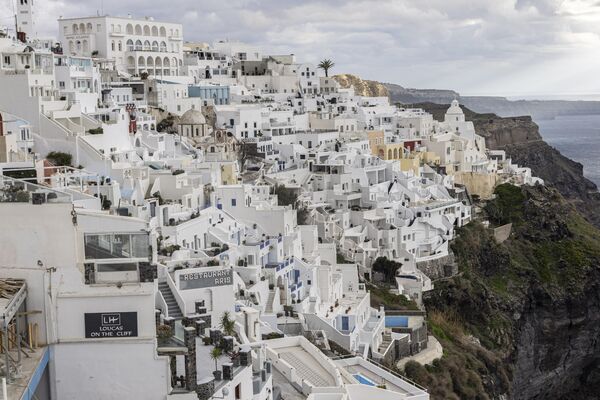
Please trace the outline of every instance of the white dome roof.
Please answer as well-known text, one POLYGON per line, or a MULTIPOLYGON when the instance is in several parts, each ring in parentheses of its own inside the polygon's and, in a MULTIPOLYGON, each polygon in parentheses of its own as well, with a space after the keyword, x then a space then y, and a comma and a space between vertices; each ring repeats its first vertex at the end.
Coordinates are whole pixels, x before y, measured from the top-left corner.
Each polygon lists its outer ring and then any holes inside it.
POLYGON ((190 109, 183 114, 180 119, 179 122, 180 125, 195 125, 206 124, 206 120, 204 116, 201 111, 194 109, 190 109))
POLYGON ((448 109, 446 113, 449 114, 463 114, 463 112, 460 106, 458 101, 456 99, 451 102, 451 106, 448 109))

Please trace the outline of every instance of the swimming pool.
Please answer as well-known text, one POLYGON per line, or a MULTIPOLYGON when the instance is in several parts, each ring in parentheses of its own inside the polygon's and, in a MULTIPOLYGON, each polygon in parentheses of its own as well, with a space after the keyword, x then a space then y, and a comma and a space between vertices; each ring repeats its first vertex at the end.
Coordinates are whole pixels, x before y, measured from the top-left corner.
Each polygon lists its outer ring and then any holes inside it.
POLYGON ((406 316, 386 316, 385 319, 385 326, 388 327, 392 328, 397 327, 397 328, 404 327, 408 327, 408 317, 406 316))
POLYGON ((359 383, 370 386, 376 386, 375 383, 368 378, 364 376, 361 374, 353 374, 354 377, 359 383))

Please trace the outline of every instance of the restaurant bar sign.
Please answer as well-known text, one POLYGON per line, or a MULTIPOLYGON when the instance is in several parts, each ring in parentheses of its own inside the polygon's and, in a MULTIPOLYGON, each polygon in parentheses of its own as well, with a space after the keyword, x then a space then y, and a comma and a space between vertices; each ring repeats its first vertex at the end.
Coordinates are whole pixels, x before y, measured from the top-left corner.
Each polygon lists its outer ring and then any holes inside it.
POLYGON ((105 313, 85 313, 85 338, 110 338, 133 337, 137 337, 138 333, 137 312, 109 312, 105 313))
POLYGON ((195 289, 220 286, 232 285, 232 273, 231 269, 225 269, 223 270, 219 270, 185 273, 180 274, 179 277, 180 289, 184 290, 187 289, 195 289))

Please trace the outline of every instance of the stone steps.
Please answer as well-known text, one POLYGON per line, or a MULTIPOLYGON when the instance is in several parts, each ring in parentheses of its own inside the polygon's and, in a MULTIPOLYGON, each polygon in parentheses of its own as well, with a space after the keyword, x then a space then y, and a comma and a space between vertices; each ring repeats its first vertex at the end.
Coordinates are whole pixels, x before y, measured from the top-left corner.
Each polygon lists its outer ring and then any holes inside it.
POLYGON ((168 316, 177 319, 182 319, 183 315, 171 290, 169 286, 166 282, 159 282, 158 288, 162 295, 167 305, 168 309, 168 316))

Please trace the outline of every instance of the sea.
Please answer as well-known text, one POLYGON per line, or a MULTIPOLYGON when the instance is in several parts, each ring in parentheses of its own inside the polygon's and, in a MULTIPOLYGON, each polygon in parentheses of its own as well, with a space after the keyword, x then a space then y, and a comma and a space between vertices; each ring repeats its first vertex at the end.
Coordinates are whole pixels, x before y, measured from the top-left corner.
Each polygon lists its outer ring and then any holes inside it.
POLYGON ((600 187, 600 115, 566 115, 564 116, 559 116, 553 119, 536 119, 535 121, 539 126, 541 135, 546 142, 560 151, 563 155, 576 161, 583 165, 584 176, 593 181, 596 185, 600 187))

